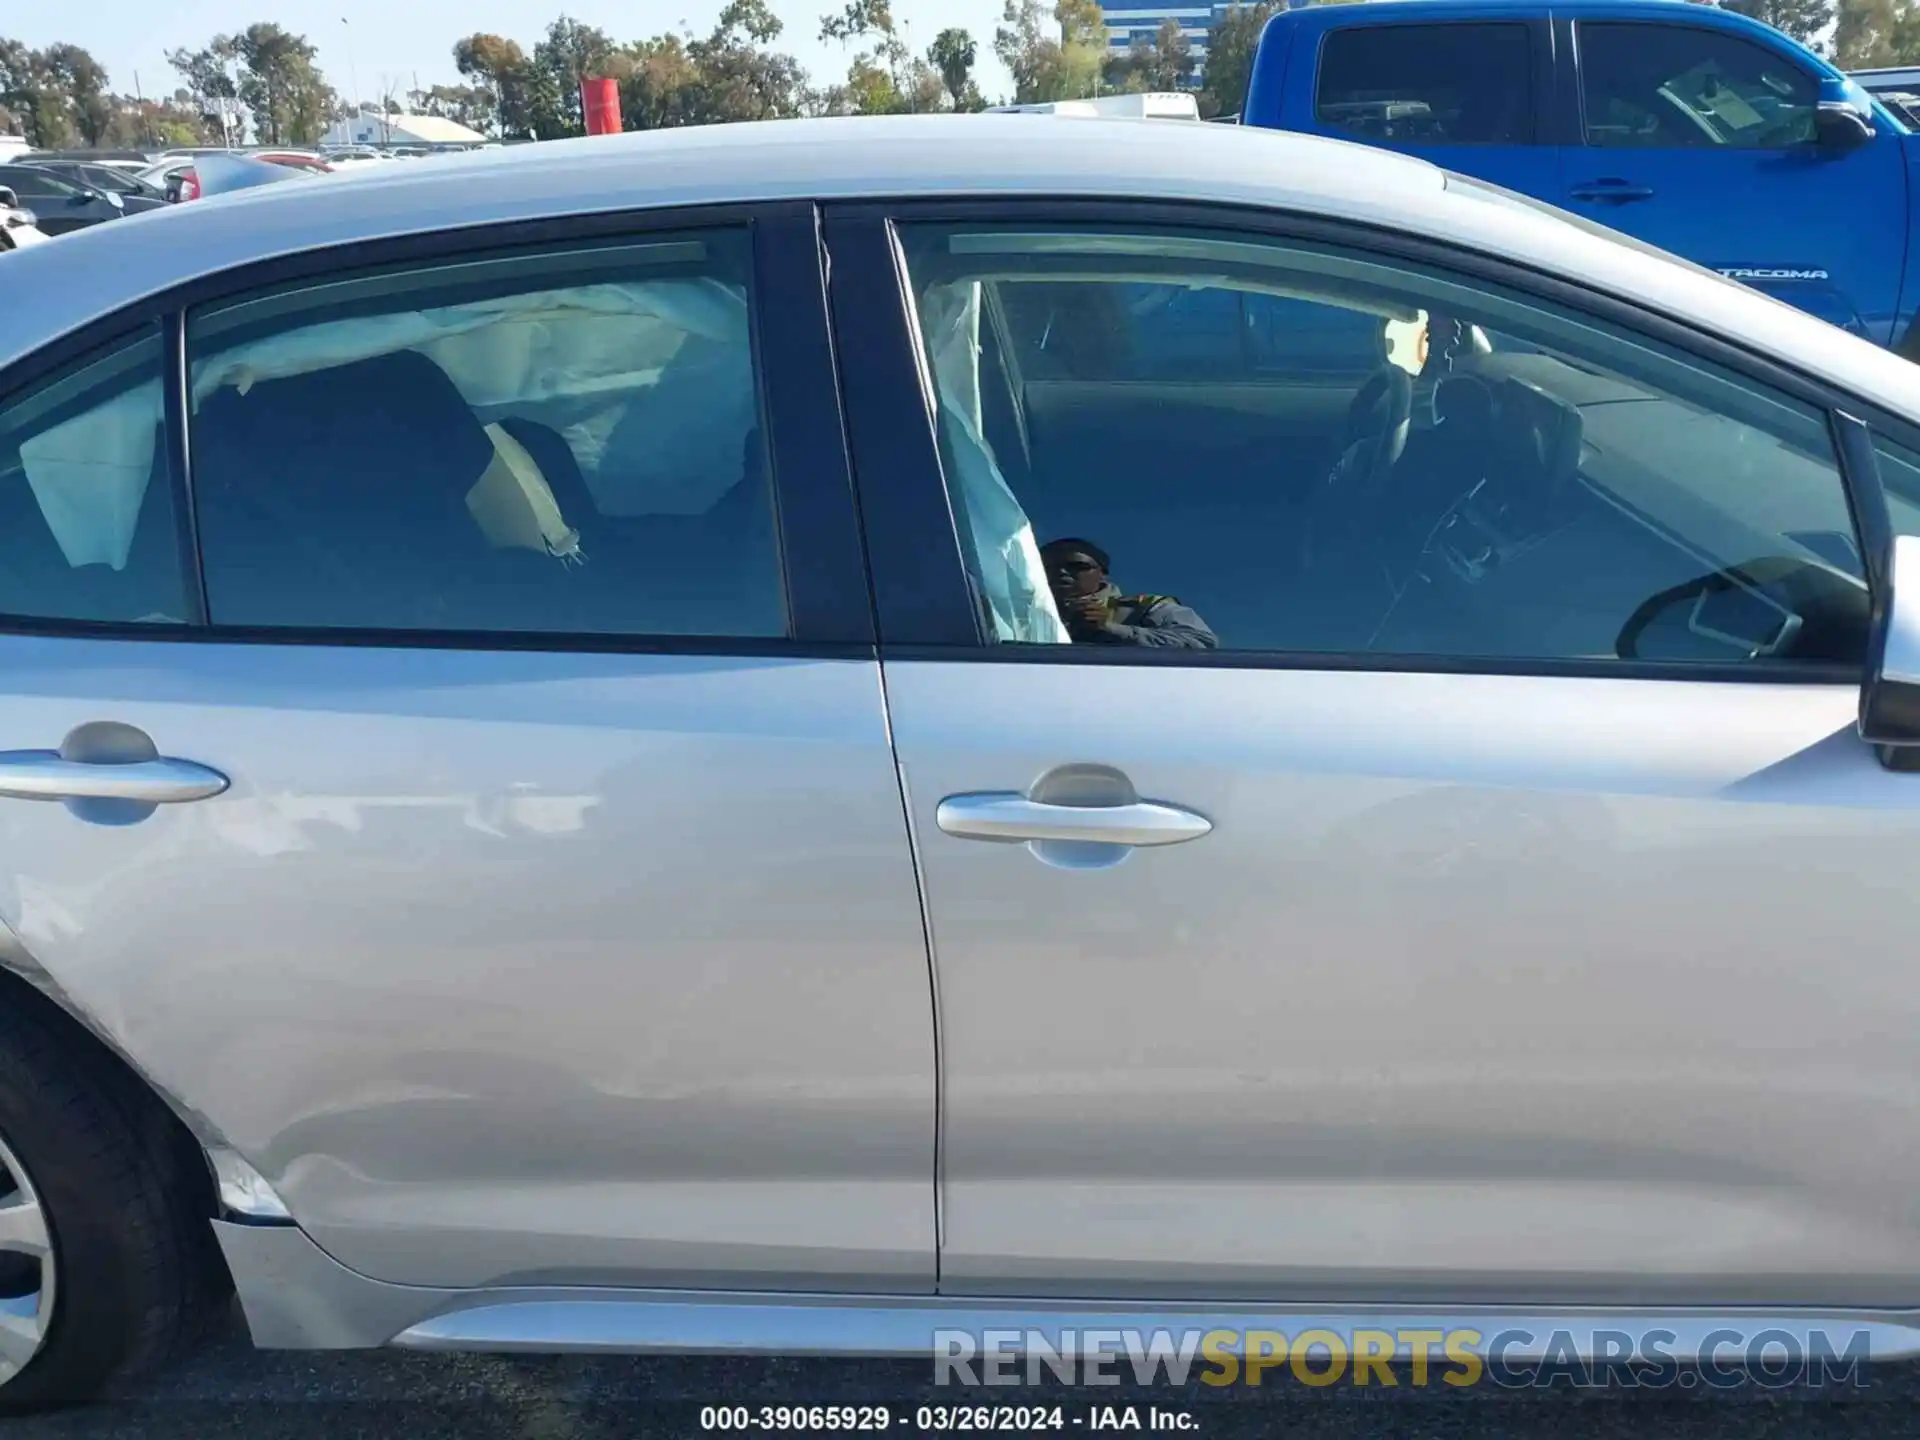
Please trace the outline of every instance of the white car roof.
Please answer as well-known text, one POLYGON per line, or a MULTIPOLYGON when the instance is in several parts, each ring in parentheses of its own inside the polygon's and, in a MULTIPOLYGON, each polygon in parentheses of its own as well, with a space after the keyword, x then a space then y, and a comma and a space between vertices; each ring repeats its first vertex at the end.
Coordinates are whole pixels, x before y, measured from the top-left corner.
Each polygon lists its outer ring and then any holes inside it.
POLYGON ((130 217, 9 256, 0 271, 0 365, 144 296, 252 261, 345 243, 520 219, 760 200, 1020 196, 1206 201, 1262 207, 1383 226, 1525 264, 1645 304, 1920 420, 1920 368, 1750 289, 1530 205, 1493 203, 1424 162, 1362 145, 1245 127, 1030 115, 952 115, 801 120, 675 129, 518 146, 439 157, 433 166, 354 174, 350 181, 267 186, 130 217))

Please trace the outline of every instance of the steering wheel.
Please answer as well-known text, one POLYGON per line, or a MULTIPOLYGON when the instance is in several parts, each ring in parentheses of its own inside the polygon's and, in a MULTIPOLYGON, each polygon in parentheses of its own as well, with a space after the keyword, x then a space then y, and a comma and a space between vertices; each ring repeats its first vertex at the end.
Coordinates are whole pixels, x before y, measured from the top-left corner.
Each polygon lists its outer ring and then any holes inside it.
POLYGON ((1399 367, 1385 366, 1368 378, 1350 404, 1341 452, 1325 481, 1316 491, 1302 534, 1302 566, 1311 571, 1328 558, 1319 552, 1330 531, 1345 528, 1349 533, 1364 533, 1364 521, 1385 487, 1385 478, 1405 450, 1411 429, 1412 381, 1399 367), (1345 519, 1345 527, 1334 522, 1345 519))

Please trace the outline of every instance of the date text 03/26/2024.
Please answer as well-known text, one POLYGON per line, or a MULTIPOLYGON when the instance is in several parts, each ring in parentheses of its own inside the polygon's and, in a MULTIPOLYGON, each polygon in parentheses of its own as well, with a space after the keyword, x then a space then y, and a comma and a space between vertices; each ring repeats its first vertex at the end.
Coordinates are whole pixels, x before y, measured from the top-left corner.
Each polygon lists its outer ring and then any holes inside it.
POLYGON ((1199 1429, 1191 1412, 1170 1408, 1121 1404, 1077 1406, 1041 1405, 921 1405, 910 1411, 877 1405, 749 1406, 703 1406, 699 1414, 700 1429, 714 1432, 857 1431, 877 1432, 903 1429, 916 1433, 980 1432, 1016 1433, 1080 1431, 1130 1431, 1185 1432, 1199 1429))

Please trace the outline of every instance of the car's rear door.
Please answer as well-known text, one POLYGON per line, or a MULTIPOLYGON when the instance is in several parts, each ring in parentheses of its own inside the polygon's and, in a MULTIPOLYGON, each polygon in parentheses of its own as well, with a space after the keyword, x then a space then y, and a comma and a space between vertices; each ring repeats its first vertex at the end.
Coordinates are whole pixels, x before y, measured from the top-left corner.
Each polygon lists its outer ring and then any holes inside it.
POLYGON ((1243 211, 1037 202, 843 211, 829 226, 862 512, 870 530, 890 714, 924 877, 940 1014, 942 1287, 953 1292, 1287 1299, 1896 1303, 1920 1282, 1917 999, 1905 956, 1920 777, 1886 772, 1854 732, 1866 611, 1845 491, 1820 398, 1637 314, 1480 263, 1294 216, 1263 228, 1243 211), (1361 459, 1322 485, 1293 490, 1261 459, 1222 514, 1212 474, 1169 475, 1147 526, 1073 453, 1054 454, 1029 478, 997 462, 1020 438, 976 398, 973 325, 996 287, 1132 287, 1144 280, 1470 324, 1478 340, 1420 387, 1429 413, 1391 465, 1361 459), (1104 551, 1119 593, 1174 597, 1216 637, 1212 649, 1147 644, 1139 616, 1065 644, 1033 540, 1104 551), (1032 534, 1027 494, 1073 494, 1032 534))
POLYGON ((69 801, 0 798, 0 913, 28 964, 271 1185, 312 1238, 350 1268, 389 1281, 450 1287, 512 1282, 921 1290, 934 1278, 932 1033, 922 924, 886 726, 828 343, 814 213, 799 206, 557 224, 378 245, 219 277, 64 359, 26 362, 0 378, 1 749, 0 773, 69 801), (200 799, 101 762, 149 751, 195 766, 200 799))

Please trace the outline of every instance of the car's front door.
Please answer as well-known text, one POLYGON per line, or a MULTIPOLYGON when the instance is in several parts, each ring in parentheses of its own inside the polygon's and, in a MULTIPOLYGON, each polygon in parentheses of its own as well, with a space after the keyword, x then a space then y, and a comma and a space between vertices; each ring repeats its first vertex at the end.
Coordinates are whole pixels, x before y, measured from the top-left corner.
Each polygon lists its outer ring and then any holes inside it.
POLYGON ((154 333, 107 346, 96 362, 7 389, 0 420, 1 751, 61 748, 64 758, 0 756, 0 793, 29 770, 64 795, 107 783, 105 800, 0 800, 0 916, 51 983, 268 1182, 315 1241, 348 1266, 384 1280, 441 1287, 543 1282, 924 1291, 933 1279, 933 1056, 923 929, 884 716, 831 365, 811 209, 586 230, 445 238, 392 255, 368 248, 200 295, 184 314, 184 356, 154 333), (210 798, 143 808, 143 776, 97 764, 150 747, 229 781, 210 798), (186 372, 184 404, 163 382, 186 372))
POLYGON ((1910 223, 1907 155, 1897 135, 1880 132, 1848 151, 1822 146, 1815 136, 1820 80, 1799 57, 1749 37, 1678 21, 1582 19, 1573 24, 1564 68, 1579 114, 1561 165, 1565 208, 1744 281, 1881 344, 1892 343, 1910 223))
POLYGON ((833 233, 842 351, 911 377, 916 324, 929 375, 848 385, 883 631, 883 673, 925 884, 937 977, 942 1078, 942 1289, 989 1293, 1387 1298, 1894 1302, 1919 1284, 1919 1001, 1903 956, 1917 910, 1903 898, 1920 840, 1920 778, 1887 773, 1853 731, 1867 603, 1823 411, 1609 321, 1369 248, 1379 239, 1288 240, 1227 217, 1060 205, 896 214, 912 320, 902 319, 879 217, 848 213, 833 233), (1431 350, 1408 407, 1359 405, 1339 466, 1304 483, 1252 451, 1230 515, 1208 503, 1215 474, 1165 475, 1154 525, 1112 502, 1112 476, 1060 451, 1007 474, 1022 435, 974 399, 1000 301, 1031 286, 1129 287, 1145 281, 1271 294, 1459 335, 1431 350), (938 397, 931 427, 897 422, 919 393, 938 397), (1048 497, 1045 531, 1028 531, 1027 494, 1048 497))

